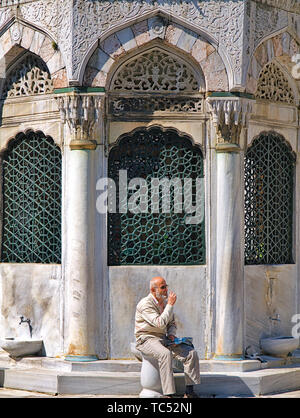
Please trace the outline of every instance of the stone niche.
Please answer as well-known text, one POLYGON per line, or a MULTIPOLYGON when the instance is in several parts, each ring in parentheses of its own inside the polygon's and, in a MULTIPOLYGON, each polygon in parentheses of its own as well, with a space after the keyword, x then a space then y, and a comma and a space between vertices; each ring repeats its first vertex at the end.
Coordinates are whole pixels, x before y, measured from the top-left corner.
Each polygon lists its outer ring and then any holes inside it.
POLYGON ((259 342, 261 338, 266 338, 272 336, 278 336, 283 335, 290 336, 292 332, 292 328, 295 324, 291 322, 293 317, 297 312, 297 295, 295 291, 297 280, 297 265, 286 265, 270 266, 262 265, 260 266, 245 266, 245 311, 246 315, 245 328, 245 347, 252 345, 259 353, 260 349, 259 342), (277 322, 275 319, 281 319, 277 322))
POLYGON ((0 293, 1 311, 0 334, 2 339, 8 337, 29 339, 30 335, 29 328, 27 323, 20 324, 20 317, 23 316, 31 320, 32 332, 32 338, 37 339, 42 339, 44 344, 44 354, 49 357, 55 356, 61 351, 60 342, 60 318, 61 314, 60 303, 61 273, 61 265, 25 264, 1 264, 0 269, 0 293))

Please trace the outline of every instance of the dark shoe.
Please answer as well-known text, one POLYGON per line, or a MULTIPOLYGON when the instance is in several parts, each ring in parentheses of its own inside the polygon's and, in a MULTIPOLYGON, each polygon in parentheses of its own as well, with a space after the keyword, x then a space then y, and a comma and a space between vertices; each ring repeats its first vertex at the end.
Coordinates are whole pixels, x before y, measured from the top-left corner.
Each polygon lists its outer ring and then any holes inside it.
POLYGON ((174 394, 170 394, 168 395, 164 395, 163 398, 174 398, 177 396, 174 394))
POLYGON ((185 393, 183 397, 184 398, 198 398, 198 395, 193 391, 189 393, 185 393))

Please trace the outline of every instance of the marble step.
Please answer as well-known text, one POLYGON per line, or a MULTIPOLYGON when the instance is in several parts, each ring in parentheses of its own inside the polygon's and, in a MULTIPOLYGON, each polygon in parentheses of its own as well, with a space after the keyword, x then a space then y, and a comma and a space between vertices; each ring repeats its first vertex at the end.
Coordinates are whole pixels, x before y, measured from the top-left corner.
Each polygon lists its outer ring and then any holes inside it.
MULTIPOLYGON (((65 372, 56 370, 42 369, 20 369, 15 368, 4 370, 3 388, 15 389, 53 394, 91 394, 114 395, 137 395, 141 392, 140 377, 140 372, 65 372)), ((257 396, 280 392, 285 392, 300 389, 300 364, 296 367, 294 365, 288 367, 236 373, 230 372, 201 373, 201 385, 197 386, 197 391, 200 395, 233 396, 241 395, 250 396, 257 396)), ((181 373, 175 373, 176 388, 179 394, 184 392, 184 375, 181 373)))
POLYGON ((84 371, 85 372, 95 371, 112 372, 140 372, 141 368, 141 362, 136 360, 106 360, 87 362, 66 361, 61 358, 37 357, 25 357, 15 360, 6 355, 5 353, 0 356, 0 368, 27 368, 25 369, 33 368, 37 369, 38 368, 53 370, 58 370, 68 372, 84 371))
POLYGON ((134 372, 71 372, 71 373, 45 369, 10 369, 5 371, 3 388, 7 388, 31 391, 54 394, 76 394, 131 395, 137 394, 141 391, 140 380, 140 373, 134 372))
MULTIPOLYGON (((37 368, 59 370, 67 372, 87 372, 91 371, 116 372, 140 372, 141 368, 141 362, 137 360, 102 360, 87 362, 65 361, 64 358, 36 357, 25 357, 15 360, 11 358, 6 354, 0 352, 0 368, 37 368)), ((267 356, 260 356, 263 362, 256 360, 229 361, 213 360, 200 360, 200 369, 201 373, 221 372, 245 372, 291 365, 293 364, 300 363, 300 354, 298 357, 278 358, 267 356)))

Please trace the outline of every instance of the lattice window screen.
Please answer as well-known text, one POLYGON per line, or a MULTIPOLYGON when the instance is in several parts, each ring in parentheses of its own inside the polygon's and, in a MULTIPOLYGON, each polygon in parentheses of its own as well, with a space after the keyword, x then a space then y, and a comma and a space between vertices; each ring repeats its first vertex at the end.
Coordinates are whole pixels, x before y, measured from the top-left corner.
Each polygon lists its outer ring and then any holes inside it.
POLYGON ((38 57, 31 54, 28 54, 17 66, 14 70, 9 73, 5 82, 1 98, 3 99, 24 96, 52 93, 53 89, 53 86, 50 73, 45 63, 38 57))
POLYGON ((295 97, 287 79, 284 74, 278 66, 274 63, 267 63, 263 69, 260 74, 257 87, 256 98, 260 99, 269 100, 275 102, 279 102, 291 104, 295 104, 295 97))
MULTIPOLYGON (((109 213, 108 238, 108 265, 189 265, 205 264, 205 227, 204 218, 201 223, 193 225, 187 225, 185 221, 188 214, 183 211, 175 214, 174 199, 175 188, 171 188, 170 209, 169 213, 163 213, 161 205, 163 197, 161 191, 159 203, 158 213, 151 213, 150 191, 151 187, 151 178, 190 178, 194 181, 197 177, 203 179, 203 157, 200 148, 193 145, 188 137, 180 137, 174 130, 168 130, 164 132, 159 128, 138 130, 130 136, 123 137, 119 144, 111 150, 109 157, 109 176, 118 186, 119 170, 127 170, 128 182, 135 177, 146 179, 149 192, 148 197, 148 213, 131 213, 129 209, 128 213, 109 213)), ((127 196, 129 201, 133 193, 129 191, 127 196)), ((119 194, 117 194, 117 207, 119 207, 119 194)), ((193 199, 195 199, 195 191, 193 191, 193 199)))
MULTIPOLYGON (((113 78, 111 88, 112 91, 134 92, 147 93, 160 92, 167 93, 194 92, 199 92, 199 83, 196 79, 193 71, 182 61, 178 58, 176 58, 165 52, 158 49, 154 49, 149 52, 144 53, 135 59, 123 65, 113 78)), ((204 87, 204 80, 201 81, 204 87)))
POLYGON ((292 249, 293 237, 293 197, 295 156, 291 149, 282 136, 274 132, 263 133, 253 141, 245 156, 245 264, 286 264, 293 263, 292 249))
POLYGON ((61 263, 61 151, 51 138, 39 133, 31 132, 27 134, 19 134, 11 143, 3 158, 3 221, 1 261, 12 263, 61 263))

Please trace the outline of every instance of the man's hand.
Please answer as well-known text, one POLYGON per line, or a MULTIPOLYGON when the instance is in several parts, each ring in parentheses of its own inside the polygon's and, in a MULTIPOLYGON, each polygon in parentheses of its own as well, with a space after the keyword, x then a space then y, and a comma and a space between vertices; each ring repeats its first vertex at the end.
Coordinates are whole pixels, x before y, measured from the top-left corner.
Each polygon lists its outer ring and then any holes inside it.
POLYGON ((171 291, 170 291, 168 299, 168 304, 169 304, 173 306, 176 302, 177 297, 175 293, 171 291))

